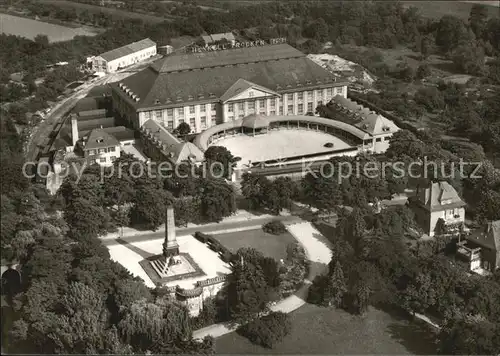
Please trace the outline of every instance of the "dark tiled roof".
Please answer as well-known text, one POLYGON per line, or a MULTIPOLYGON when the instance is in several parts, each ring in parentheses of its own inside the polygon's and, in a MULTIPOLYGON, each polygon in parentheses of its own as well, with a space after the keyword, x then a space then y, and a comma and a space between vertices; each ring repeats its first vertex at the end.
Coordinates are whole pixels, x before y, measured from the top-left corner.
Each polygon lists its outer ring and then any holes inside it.
POLYGON ((90 110, 82 111, 78 112, 77 119, 80 121, 90 119, 101 118, 106 116, 106 110, 104 109, 93 109, 95 110, 90 110))
POLYGON ((120 144, 116 138, 106 132, 102 129, 93 129, 90 133, 85 145, 83 149, 87 150, 106 147, 119 146, 120 144))
POLYGON ((181 54, 169 56, 154 63, 152 67, 155 71, 163 73, 180 71, 185 70, 197 69, 223 66, 228 65, 246 64, 254 62, 260 62, 290 58, 305 57, 303 53, 287 44, 280 44, 276 45, 271 45, 255 47, 235 48, 227 50, 195 53, 181 54))
POLYGON ((440 182, 432 182, 428 187, 419 187, 416 198, 422 204, 430 211, 442 211, 448 209, 463 207, 466 205, 453 187, 448 182, 442 181, 440 182))
POLYGON ((151 119, 146 121, 142 127, 145 133, 149 132, 154 138, 158 140, 160 144, 165 146, 161 150, 165 157, 169 159, 172 163, 176 164, 190 159, 194 159, 194 161, 201 161, 204 159, 204 155, 198 147, 192 143, 188 142, 182 142, 179 140, 154 120, 151 119))
MULTIPOLYGON (((103 117, 101 118, 82 121, 78 121, 78 128, 79 132, 82 131, 89 131, 93 129, 104 128, 114 127, 115 125, 115 119, 112 117, 103 117)), ((71 131, 71 126, 70 129, 71 131)))
MULTIPOLYGON (((390 120, 381 115, 378 114, 350 99, 337 94, 332 100, 332 103, 337 104, 342 108, 353 114, 352 120, 352 124, 357 127, 372 135, 377 135, 387 133, 394 133, 400 129, 390 120)), ((345 121, 351 121, 351 118, 347 117, 345 121)))
POLYGON ((467 237, 467 240, 478 244, 484 247, 500 252, 500 220, 489 222, 484 226, 475 231, 467 237))
POLYGON ((88 92, 87 97, 99 97, 110 96, 111 94, 111 89, 108 84, 104 84, 106 85, 99 85, 94 87, 88 92))
POLYGON ((156 45, 157 44, 148 38, 147 38, 140 41, 134 42, 125 46, 111 50, 100 55, 100 56, 107 61, 112 61, 125 56, 139 51, 156 45))
POLYGON ((130 129, 123 126, 120 126, 116 127, 112 127, 103 129, 103 130, 117 139, 117 140, 122 141, 131 140, 135 138, 135 131, 130 129))
MULTIPOLYGON (((228 90, 232 86, 239 80, 243 79, 279 93, 290 91, 304 90, 333 84, 336 80, 333 75, 309 59, 299 51, 285 44, 258 47, 234 49, 216 52, 198 53, 179 56, 171 56, 164 59, 136 74, 129 77, 118 83, 111 84, 113 90, 137 109, 160 107, 173 107, 204 102, 218 102, 228 90), (129 95, 124 90, 123 85, 129 90, 129 95), (136 95, 138 99, 134 100, 132 95, 136 95), (191 70, 187 68, 198 68, 191 70)), ((346 85, 340 81, 337 85, 346 85)))

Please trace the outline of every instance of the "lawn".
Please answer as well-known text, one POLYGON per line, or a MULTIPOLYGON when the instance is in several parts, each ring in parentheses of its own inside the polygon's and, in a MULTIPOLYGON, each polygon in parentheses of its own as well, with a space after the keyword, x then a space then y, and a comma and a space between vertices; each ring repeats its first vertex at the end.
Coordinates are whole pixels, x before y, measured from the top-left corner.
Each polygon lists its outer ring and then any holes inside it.
POLYGON ((433 342, 433 330, 421 321, 410 321, 402 315, 394 314, 371 308, 365 316, 354 316, 340 310, 319 307, 307 304, 291 314, 293 327, 292 333, 285 338, 284 342, 272 349, 266 349, 253 344, 243 337, 234 332, 216 339, 216 354, 223 354, 356 354, 360 355, 373 354, 401 355, 406 354, 436 354, 437 350, 433 342))
MULTIPOLYGON (((423 17, 438 19, 445 15, 452 15, 467 21, 469 17, 470 11, 474 4, 472 2, 458 1, 406 1, 401 4, 406 7, 412 6, 418 8, 423 17)), ((489 17, 494 17, 498 16, 498 1, 476 1, 488 5, 489 17)))
POLYGON ((239 248, 246 247, 254 248, 262 253, 266 256, 275 258, 277 260, 286 258, 286 246, 291 243, 296 242, 293 236, 287 232, 281 235, 276 236, 263 232, 262 229, 255 229, 255 230, 218 234, 212 235, 232 252, 236 252, 239 248))

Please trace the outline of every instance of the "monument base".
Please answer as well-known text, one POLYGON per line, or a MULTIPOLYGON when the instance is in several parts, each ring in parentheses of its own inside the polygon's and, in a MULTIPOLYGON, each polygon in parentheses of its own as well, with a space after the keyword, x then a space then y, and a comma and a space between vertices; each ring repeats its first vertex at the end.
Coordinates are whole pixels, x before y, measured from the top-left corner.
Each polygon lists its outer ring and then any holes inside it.
POLYGON ((184 279, 204 276, 205 274, 188 253, 181 253, 175 256, 175 257, 180 263, 172 265, 168 268, 168 260, 162 255, 153 256, 139 262, 141 266, 148 275, 155 285, 163 285, 166 283, 184 279))
POLYGON ((179 255, 179 247, 177 246, 170 246, 172 247, 167 247, 164 251, 163 255, 167 258, 173 257, 179 255))

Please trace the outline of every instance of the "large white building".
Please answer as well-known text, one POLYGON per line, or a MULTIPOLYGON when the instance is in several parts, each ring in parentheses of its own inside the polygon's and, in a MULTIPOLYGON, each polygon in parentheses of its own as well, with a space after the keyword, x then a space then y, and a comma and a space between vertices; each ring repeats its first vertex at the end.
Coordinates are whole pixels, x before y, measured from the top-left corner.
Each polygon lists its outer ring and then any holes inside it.
POLYGON ((151 119, 171 131, 184 121, 190 125, 192 132, 200 132, 214 125, 239 119, 252 114, 267 115, 302 115, 315 112, 316 107, 331 100, 336 95, 347 97, 347 82, 337 79, 334 75, 312 61, 304 54, 286 43, 262 46, 238 48, 219 51, 171 55, 160 60, 140 72, 115 83, 111 83, 114 110, 132 126, 138 129, 151 119))
POLYGON ((150 58, 157 54, 157 48, 156 43, 147 38, 140 41, 132 43, 122 47, 111 50, 100 55, 92 58, 92 67, 95 72, 100 73, 111 73, 123 68, 150 58))

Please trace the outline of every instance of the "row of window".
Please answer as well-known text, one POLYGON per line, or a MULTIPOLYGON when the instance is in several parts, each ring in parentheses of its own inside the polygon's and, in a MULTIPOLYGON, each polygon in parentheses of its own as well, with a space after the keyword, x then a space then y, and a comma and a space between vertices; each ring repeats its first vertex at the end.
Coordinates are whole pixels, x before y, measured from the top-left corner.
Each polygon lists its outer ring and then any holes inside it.
POLYGON ((455 209, 445 210, 445 217, 448 218, 450 218, 461 215, 460 214, 460 208, 453 208, 455 209))
MULTIPOLYGON (((208 121, 206 116, 202 116, 201 118, 200 116, 200 121, 201 129, 206 129, 208 121)), ((170 130, 171 130, 175 129, 173 119, 169 119, 171 120, 167 120, 165 127, 170 130)), ((191 128, 191 129, 195 131, 196 127, 196 120, 194 117, 190 118, 188 122, 191 128)), ((211 126, 216 125, 216 117, 211 117, 210 121, 211 125, 211 126)), ((179 119, 178 121, 178 125, 182 123, 187 122, 183 119, 179 119)))
POLYGON ((112 146, 114 147, 102 148, 89 150, 88 154, 91 156, 93 155, 105 153, 111 152, 115 152, 116 148, 116 147, 112 146))
MULTIPOLYGON (((297 105, 297 114, 304 114, 308 112, 313 112, 314 107, 312 102, 308 102, 306 107, 301 103, 297 105)), ((294 114, 294 105, 290 103, 287 107, 287 115, 294 114)), ((238 107, 239 113, 239 117, 244 117, 244 109, 240 106, 238 107)), ((284 115, 284 108, 282 104, 278 109, 279 115, 284 115)), ((271 109, 275 109, 270 111, 270 116, 276 115, 276 107, 271 105, 271 109)), ((250 113, 255 111, 255 105, 249 105, 248 109, 249 109, 250 113)), ((229 111, 229 117, 235 111, 230 108, 229 111)), ((261 110, 260 111, 261 116, 266 114, 265 110, 261 110)), ((316 105, 322 105, 323 102, 320 100, 316 105)), ((261 107, 260 107, 260 109, 265 109, 261 107)))
MULTIPOLYGON (((167 109, 167 117, 173 117, 175 109, 176 116, 184 116, 185 112, 184 107, 174 108, 167 109)), ((336 88, 327 88, 327 97, 331 97, 335 94, 342 94, 343 87, 336 88)), ((239 111, 244 111, 244 101, 236 104, 232 103, 228 104, 228 112, 234 112, 235 106, 233 105, 238 105, 237 107, 239 111)), ((162 119, 163 115, 163 110, 156 110, 154 113, 155 118, 158 120, 162 119)), ((263 98, 258 101, 258 107, 262 109, 266 107, 266 102, 263 98)), ((323 92, 322 88, 315 91, 318 99, 323 99, 323 92)), ((253 100, 247 103, 250 110, 255 110, 256 104, 253 100)), ((189 114, 196 114, 195 106, 192 105, 188 107, 189 114)), ((153 111, 146 111, 145 116, 146 120, 151 119, 153 114, 153 111)), ((307 100, 312 101, 313 99, 313 91, 307 91, 307 100)), ((275 108, 279 99, 275 99, 270 101, 271 108, 275 108)), ((200 113, 206 113, 207 105, 200 105, 200 113)), ((299 101, 304 99, 304 92, 299 92, 297 95, 299 101)), ((217 104, 213 103, 209 105, 212 112, 216 111, 217 104)), ((288 101, 293 101, 293 92, 286 95, 288 101)), ((312 103, 308 103, 308 106, 312 106, 312 103)), ((298 112, 303 112, 300 108, 298 112)), ((307 110, 312 112, 312 107, 311 110, 307 110)), ((322 100, 318 101, 322 103, 322 100)))
MULTIPOLYGON (((327 88, 327 96, 331 97, 335 94, 335 95, 344 93, 343 92, 343 87, 337 87, 333 88, 327 88)), ((308 100, 312 100, 313 98, 313 91, 307 91, 307 96, 308 100)), ((298 100, 303 100, 304 98, 304 92, 297 92, 298 100)), ((321 98, 323 95, 323 89, 317 89, 316 92, 317 96, 321 98)), ((292 99, 293 101, 293 94, 295 93, 288 93, 287 95, 287 99, 291 101, 292 99)), ((254 93, 255 92, 251 91, 249 93, 249 97, 254 97, 254 93)))
MULTIPOLYGON (((106 157, 102 157, 100 158, 95 160, 95 163, 99 164, 100 163, 105 163, 107 162, 107 158, 106 157)), ((111 162, 114 162, 117 158, 118 157, 112 156, 110 157, 109 157, 111 162)))
MULTIPOLYGON (((173 117, 174 113, 174 109, 175 111, 176 116, 184 116, 185 112, 184 107, 174 108, 167 109, 167 117, 173 117)), ((144 112, 146 120, 151 119, 154 112, 154 117, 157 119, 161 119, 163 116, 163 110, 158 110, 154 111, 148 111, 144 112)), ((188 111, 189 109, 189 114, 195 114, 195 105, 190 105, 188 111)), ((216 110, 216 105, 218 104, 209 104, 210 108, 213 113, 213 115, 216 110)), ((206 113, 206 105, 200 105, 200 112, 202 113, 206 113)))

